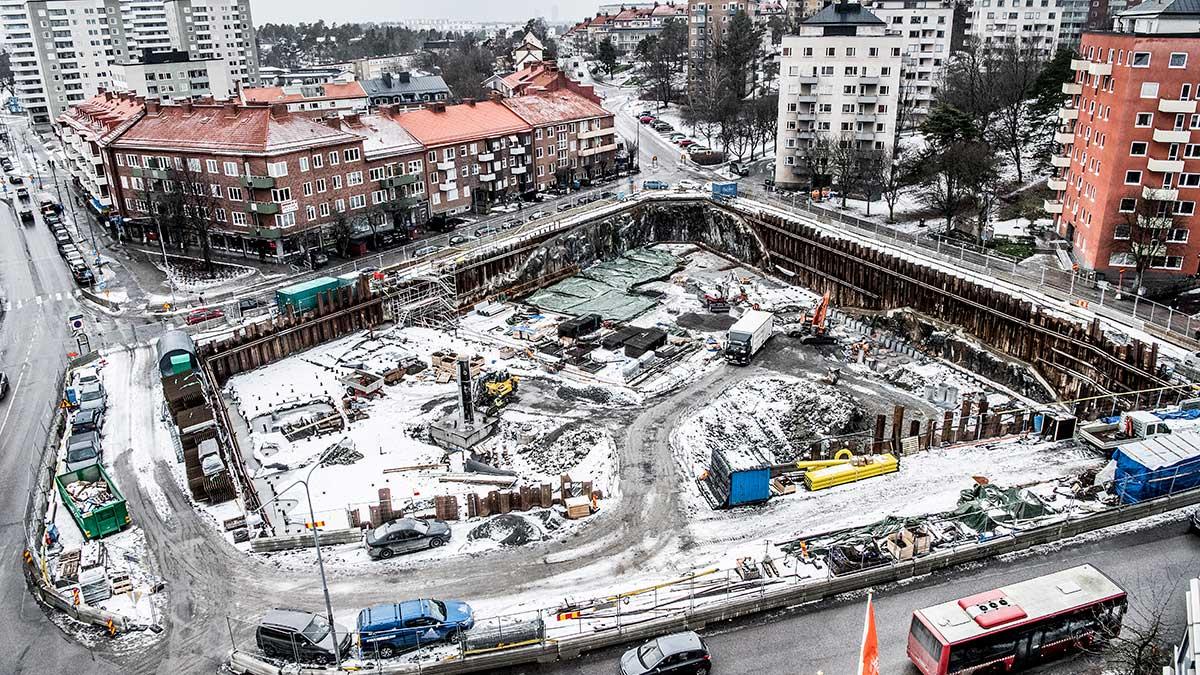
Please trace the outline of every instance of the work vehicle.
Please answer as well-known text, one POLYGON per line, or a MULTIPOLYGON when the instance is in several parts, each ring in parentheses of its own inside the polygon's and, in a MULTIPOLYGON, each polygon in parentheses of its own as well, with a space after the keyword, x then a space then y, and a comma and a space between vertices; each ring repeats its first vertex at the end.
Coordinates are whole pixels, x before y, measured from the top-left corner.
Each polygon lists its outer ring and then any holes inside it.
POLYGON ((474 625, 473 611, 467 603, 455 600, 442 601, 429 599, 422 599, 377 605, 361 610, 357 619, 360 649, 364 658, 374 655, 386 659, 394 656, 401 651, 438 642, 458 642, 464 632, 470 630, 474 625))
POLYGON ((221 309, 215 308, 199 308, 188 313, 185 318, 186 325, 194 325, 207 321, 225 317, 224 313, 221 309))
POLYGON ((93 409, 98 411, 102 416, 106 410, 106 393, 102 384, 97 383, 80 386, 77 390, 79 406, 79 410, 86 410, 93 409))
POLYGON ((1119 421, 1113 423, 1095 422, 1081 426, 1079 430, 1079 436, 1082 440, 1100 450, 1111 453, 1121 446, 1133 442, 1170 434, 1171 430, 1166 423, 1149 411, 1127 411, 1121 413, 1119 421))
POLYGON ((815 306, 812 313, 805 316, 801 324, 788 330, 788 336, 797 337, 805 344, 832 344, 834 340, 827 334, 828 328, 829 293, 825 293, 815 306))
POLYGON ((71 432, 72 436, 79 434, 90 432, 98 432, 102 426, 103 416, 95 409, 79 410, 73 417, 71 421, 71 432))
POLYGON ((451 539, 451 531, 447 523, 441 520, 421 520, 410 518, 400 518, 375 528, 366 535, 366 543, 369 556, 374 559, 388 559, 399 553, 407 553, 423 549, 440 547, 451 539))
POLYGON ((102 448, 99 434, 94 430, 74 434, 68 438, 66 445, 65 467, 67 471, 74 471, 83 467, 99 463, 102 457, 102 448))
POLYGON ((504 407, 516 396, 519 379, 505 370, 488 372, 480 377, 476 387, 477 407, 493 410, 504 407))
POLYGON ((711 656, 705 643, 696 632, 686 631, 660 637, 625 652, 620 660, 621 675, 707 675, 711 670, 711 656))
POLYGON ((0 400, 6 398, 9 388, 9 383, 8 378, 6 374, 0 371, 0 400))
POLYGON ((293 313, 298 314, 316 309, 318 305, 318 298, 323 293, 328 293, 339 288, 340 284, 338 279, 330 277, 318 277, 307 281, 298 283, 276 290, 276 304, 281 314, 286 314, 290 308, 293 313))
POLYGON ((55 476, 55 484, 62 502, 71 514, 86 539, 93 540, 118 532, 131 522, 125 499, 101 464, 94 463, 87 466, 55 476))
POLYGON ((436 245, 431 245, 416 249, 413 253, 413 257, 421 257, 433 254, 442 249, 441 247, 436 245))
POLYGON ((644 190, 665 190, 671 186, 663 181, 650 179, 652 180, 644 180, 642 186, 644 190))
POLYGON ((974 595, 914 611, 907 644, 907 656, 923 675, 944 675, 962 672, 1007 672, 1026 668, 1102 642, 1119 632, 1127 604, 1126 593, 1094 566, 1085 564, 974 595))
POLYGON ((729 329, 727 335, 727 343, 724 353, 725 358, 728 362, 738 365, 748 365, 753 357, 772 335, 774 317, 772 313, 751 309, 741 316, 729 329))
MULTIPOLYGON (((333 630, 324 616, 298 609, 276 608, 267 612, 259 622, 255 634, 257 646, 266 656, 296 662, 326 665, 335 661, 333 630)), ((345 657, 351 647, 351 631, 340 625, 335 625, 338 641, 338 653, 345 657)))

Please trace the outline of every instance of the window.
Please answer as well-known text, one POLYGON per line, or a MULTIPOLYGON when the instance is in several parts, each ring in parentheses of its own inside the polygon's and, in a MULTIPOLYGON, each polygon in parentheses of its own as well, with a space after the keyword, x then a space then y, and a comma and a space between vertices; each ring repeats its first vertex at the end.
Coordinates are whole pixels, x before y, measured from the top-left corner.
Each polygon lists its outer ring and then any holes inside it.
POLYGON ((360 159, 360 150, 356 148, 352 148, 344 150, 343 155, 344 161, 348 162, 357 161, 360 159))
POLYGON ((1200 158, 1200 144, 1189 144, 1185 146, 1184 155, 1185 158, 1192 159, 1200 158))
POLYGON ((1200 187, 1200 174, 1190 173, 1184 173, 1179 176, 1178 186, 1189 188, 1200 187))
POLYGON ((301 172, 305 172, 309 171, 309 161, 308 157, 301 157, 298 159, 299 169, 301 172))
POLYGON ((240 211, 231 211, 231 221, 233 225, 239 225, 243 226, 247 225, 247 213, 240 211))
POLYGON ((1138 112, 1135 117, 1135 127, 1147 128, 1152 126, 1153 118, 1153 114, 1149 112, 1138 112))
POLYGON ((283 188, 275 188, 271 190, 271 196, 273 202, 279 203, 291 200, 292 196, 290 187, 285 187, 283 188))
POLYGON ((372 192, 372 204, 378 205, 383 203, 387 201, 387 190, 378 190, 372 192))
POLYGON ((1187 53, 1183 52, 1174 52, 1170 54, 1168 68, 1185 68, 1187 63, 1187 53))
POLYGON ((1126 172, 1124 183, 1128 185, 1138 185, 1141 181, 1141 170, 1130 170, 1126 172))
POLYGON ((350 198, 350 209, 358 209, 366 207, 366 196, 362 194, 352 195, 350 198))
POLYGON ((1124 213, 1130 213, 1134 211, 1136 207, 1136 198, 1122 198, 1120 201, 1119 212, 1124 213))
POLYGON ((1135 68, 1148 68, 1150 64, 1151 53, 1147 52, 1133 52, 1130 61, 1130 65, 1135 68))
POLYGON ((276 214, 275 219, 276 227, 281 228, 291 227, 295 225, 295 212, 283 214, 276 214))
POLYGON ((327 183, 325 178, 318 178, 316 181, 316 191, 319 193, 323 193, 327 191, 327 183))
POLYGON ((1175 203, 1174 213, 1177 215, 1186 216, 1194 215, 1195 211, 1195 202, 1191 201, 1181 201, 1175 203))
POLYGON ((335 174, 331 177, 333 189, 342 189, 342 176, 339 174, 335 174))
POLYGON ((383 180, 386 176, 386 167, 377 167, 370 169, 369 176, 372 181, 376 181, 383 180))
POLYGON ((319 210, 321 217, 326 217, 330 216, 331 212, 330 206, 328 202, 319 204, 319 210))
POLYGON ((346 210, 345 204, 345 200, 340 198, 335 201, 334 207, 336 211, 341 212, 345 212, 346 210))
POLYGON ((329 166, 335 166, 340 163, 340 157, 338 151, 330 151, 328 154, 329 166))
POLYGON ((243 193, 241 187, 234 187, 232 186, 227 188, 227 193, 229 201, 243 201, 243 193))
POLYGON ((354 171, 346 174, 346 184, 349 186, 355 186, 363 184, 363 175, 362 171, 354 171))
POLYGON ((324 166, 323 155, 317 154, 312 156, 312 164, 313 168, 318 169, 322 168, 324 166))
POLYGON ((269 177, 284 177, 288 175, 287 165, 286 161, 282 161, 278 162, 267 163, 267 172, 269 177))
MULTIPOLYGON (((202 165, 200 159, 196 158, 187 158, 187 164, 188 170, 193 172, 197 172, 201 171, 202 165)), ((181 169, 178 166, 177 169, 181 169)), ((180 158, 176 158, 177 160, 180 158)))
POLYGON ((222 208, 217 208, 214 213, 215 220, 218 222, 223 223, 227 222, 227 213, 226 209, 222 208))
POLYGON ((306 216, 308 221, 312 221, 316 220, 317 216, 317 211, 315 207, 310 205, 306 207, 306 216))
POLYGON ((826 50, 826 56, 828 57, 832 57, 836 56, 836 48, 834 47, 827 47, 826 50))
POLYGON ((1141 86, 1140 98, 1158 98, 1159 85, 1157 82, 1144 82, 1141 86))
POLYGON ((314 184, 310 181, 302 183, 302 192, 305 197, 310 197, 314 195, 313 185, 314 184))
POLYGON ((215 174, 219 172, 217 160, 212 159, 208 159, 206 162, 206 169, 208 173, 215 174))
POLYGON ((1129 154, 1131 156, 1146 156, 1148 145, 1146 142, 1136 141, 1131 143, 1129 154))

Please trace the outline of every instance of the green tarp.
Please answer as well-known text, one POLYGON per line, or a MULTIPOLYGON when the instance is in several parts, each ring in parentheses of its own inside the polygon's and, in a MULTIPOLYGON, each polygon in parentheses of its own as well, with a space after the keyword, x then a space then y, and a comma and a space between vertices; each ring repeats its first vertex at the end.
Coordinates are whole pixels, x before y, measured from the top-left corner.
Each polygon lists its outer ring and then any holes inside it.
POLYGON ((651 249, 634 249, 613 260, 601 262, 588 268, 575 276, 557 283, 531 295, 526 302, 543 310, 576 316, 591 313, 600 314, 604 319, 627 321, 651 309, 656 304, 654 299, 628 292, 633 286, 665 277, 679 266, 680 260, 670 253, 651 249))

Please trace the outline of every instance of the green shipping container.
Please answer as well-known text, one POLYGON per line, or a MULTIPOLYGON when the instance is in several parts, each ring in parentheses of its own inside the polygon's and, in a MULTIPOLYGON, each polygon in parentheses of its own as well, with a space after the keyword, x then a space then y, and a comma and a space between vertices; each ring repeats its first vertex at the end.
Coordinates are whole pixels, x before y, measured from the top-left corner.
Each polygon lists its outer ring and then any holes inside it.
POLYGON ((170 360, 171 370, 171 374, 175 375, 189 372, 192 368, 191 359, 190 355, 185 354, 181 355, 172 356, 170 360))
POLYGON ((56 476, 55 483, 64 505, 70 512, 86 539, 90 540, 99 539, 119 531, 131 522, 127 509, 126 501, 114 482, 99 463, 56 476), (67 492, 66 486, 76 481, 103 481, 114 499, 83 513, 67 492))
POLYGON ((294 312, 299 313, 314 310, 317 305, 317 297, 319 293, 337 289, 339 285, 338 279, 327 277, 320 277, 315 279, 279 289, 276 293, 277 305, 280 311, 286 313, 288 305, 292 307, 294 312))

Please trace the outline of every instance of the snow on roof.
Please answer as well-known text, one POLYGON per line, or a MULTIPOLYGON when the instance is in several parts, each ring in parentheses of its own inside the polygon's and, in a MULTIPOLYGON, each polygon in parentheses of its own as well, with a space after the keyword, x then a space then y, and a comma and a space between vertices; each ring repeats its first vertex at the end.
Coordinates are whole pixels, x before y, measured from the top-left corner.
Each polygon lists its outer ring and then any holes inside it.
POLYGON ((430 147, 528 131, 529 125, 507 107, 493 101, 480 101, 472 104, 437 106, 404 113, 395 117, 399 124, 424 145, 430 147))
POLYGON ((70 127, 86 140, 104 145, 108 143, 135 122, 145 111, 144 103, 127 94, 101 93, 70 108, 58 117, 59 123, 70 127))
POLYGON ((242 90, 242 100, 249 103, 282 103, 306 101, 335 100, 351 98, 362 98, 367 95, 363 87, 358 81, 346 83, 329 83, 309 85, 278 87, 267 87, 247 88, 242 90))
POLYGON ((1185 430, 1133 442, 1120 446, 1118 452, 1150 470, 1155 470, 1181 463, 1200 457, 1200 430, 1185 430))
POLYGON ((580 95, 566 89, 557 90, 503 99, 502 103, 531 125, 538 126, 599 117, 609 116, 611 113, 580 95))
POLYGON ((445 92, 450 90, 441 76, 431 75, 416 75, 408 74, 406 81, 402 74, 389 73, 387 77, 372 78, 361 82, 368 95, 388 95, 404 93, 422 93, 445 92))
POLYGON ((423 146, 394 118, 385 114, 353 116, 342 119, 342 129, 363 138, 363 151, 366 158, 371 159, 381 156, 419 152, 423 151, 423 146))
POLYGON ((148 112, 125 132, 113 145, 120 148, 136 148, 212 152, 217 154, 232 153, 270 154, 342 142, 353 142, 359 140, 358 136, 333 128, 327 124, 298 114, 273 114, 270 107, 227 105, 164 105, 148 112))

